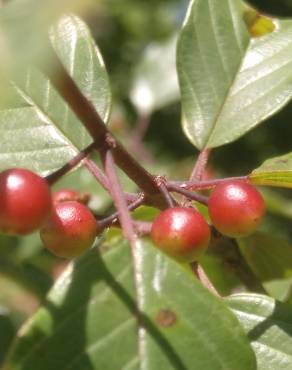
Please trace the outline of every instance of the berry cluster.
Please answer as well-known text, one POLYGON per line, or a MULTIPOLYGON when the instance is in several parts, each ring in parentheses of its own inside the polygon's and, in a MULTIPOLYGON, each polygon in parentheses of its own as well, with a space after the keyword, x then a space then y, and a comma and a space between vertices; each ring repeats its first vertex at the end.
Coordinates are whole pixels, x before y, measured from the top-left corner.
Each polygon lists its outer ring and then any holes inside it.
MULTIPOLYGON (((64 189, 51 194, 49 186, 45 179, 26 169, 16 168, 4 171, 0 175, 0 232, 11 234, 24 235, 40 229, 40 236, 46 248, 59 257, 71 258, 75 257, 91 247, 97 234, 103 230, 87 206, 89 196, 69 189, 64 189)), ((210 218, 215 228, 221 233, 229 237, 240 237, 249 235, 256 230, 265 212, 265 204, 261 195, 252 185, 242 181, 225 181, 215 187, 208 200, 208 209, 210 218)), ((177 206, 162 211, 152 224, 151 236, 156 246, 169 255, 182 262, 193 262, 207 249, 210 239, 210 228, 203 216, 195 208, 177 206)))
POLYGON ((73 258, 92 246, 97 232, 97 224, 95 218, 86 205, 88 197, 72 190, 61 190, 51 195, 49 186, 45 179, 26 169, 18 168, 3 171, 0 175, 0 232, 12 235, 25 235, 39 229, 41 238, 46 248, 59 257, 73 258))
MULTIPOLYGON (((251 185, 242 181, 235 181, 231 182, 224 182, 216 187, 211 194, 208 203, 208 212, 213 225, 221 233, 229 237, 241 237, 249 235, 255 231, 259 224, 265 212, 265 203, 260 193, 251 185)), ((157 247, 176 259, 186 262, 191 262, 196 260, 207 248, 210 238, 210 232, 208 224, 200 213, 196 210, 192 208, 180 207, 174 207, 164 211, 154 220, 151 233, 153 240, 157 247)))

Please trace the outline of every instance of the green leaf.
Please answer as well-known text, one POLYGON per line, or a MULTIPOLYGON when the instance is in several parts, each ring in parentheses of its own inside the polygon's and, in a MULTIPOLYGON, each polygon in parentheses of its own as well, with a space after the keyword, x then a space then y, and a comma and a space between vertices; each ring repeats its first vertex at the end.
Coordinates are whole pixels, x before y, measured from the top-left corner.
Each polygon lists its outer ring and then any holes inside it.
MULTIPOLYGON (((23 77, 22 81, 18 80, 14 88, 27 106, 18 108, 0 111, 0 168, 5 168, 13 166, 20 166, 29 168, 41 174, 45 175, 60 167, 91 142, 91 138, 83 126, 54 89, 46 78, 36 70, 32 70, 23 77)), ((82 91, 90 100, 105 121, 108 119, 111 99, 108 78, 101 55, 95 44, 85 23, 75 16, 66 16, 61 18, 57 25, 51 29, 51 40, 62 62, 82 91)))
POLYGON ((265 202, 267 206, 269 212, 277 216, 279 216, 287 218, 291 220, 292 218, 292 202, 290 198, 288 197, 288 193, 286 196, 278 192, 277 190, 269 188, 261 189, 264 196, 265 202))
POLYGON ((249 176, 251 182, 257 185, 264 185, 281 187, 292 188, 292 153, 290 153, 285 155, 266 160, 261 166, 253 171, 249 176))
MULTIPOLYGON (((18 264, 13 261, 11 261, 7 258, 1 256, 0 270, 1 276, 1 280, 5 279, 9 281, 15 285, 20 289, 28 292, 36 298, 39 299, 43 299, 46 294, 51 286, 52 282, 52 278, 46 274, 47 273, 29 263, 18 264)), ((6 289, 10 292, 12 290, 6 289)))
POLYGON ((179 100, 179 91, 176 71, 175 58, 175 53, 177 37, 173 37, 166 42, 150 44, 145 50, 142 56, 141 60, 136 69, 134 77, 134 82, 131 91, 130 96, 133 103, 141 114, 148 114, 173 102, 179 100))
POLYGON ((229 305, 240 321, 244 328, 248 336, 257 358, 257 370, 292 370, 292 322, 291 307, 275 300, 269 297, 253 294, 239 294, 226 299, 229 305))
POLYGON ((177 58, 177 63, 182 100, 182 118, 183 128, 190 141, 199 149, 216 147, 233 141, 243 135, 286 104, 292 96, 292 22, 280 22, 278 31, 251 41, 243 20, 242 5, 241 0, 193 0, 190 5, 178 43, 177 58))
MULTIPOLYGON (((241 285, 241 281, 237 278, 232 269, 228 269, 220 257, 210 253, 206 253, 201 257, 199 262, 209 279, 220 294, 220 295, 227 296, 231 294, 236 289, 241 285)), ((230 245, 226 245, 227 249, 230 245)))
POLYGON ((9 316, 9 311, 2 306, 0 306, 0 365, 1 365, 3 361, 7 351, 15 335, 15 329, 11 319, 9 316))
POLYGON ((273 296, 274 298, 282 300, 286 298, 291 286, 292 268, 292 249, 290 244, 282 238, 272 236, 271 234, 266 234, 258 232, 249 237, 238 239, 238 243, 242 254, 249 265, 257 277, 260 279, 269 295, 273 296))
POLYGON ((119 239, 114 247, 103 245, 102 249, 108 250, 101 255, 96 248, 70 266, 51 291, 45 303, 21 330, 7 363, 7 367, 11 370, 51 369, 90 370, 143 369, 148 370, 169 369, 244 370, 256 369, 254 355, 238 322, 222 301, 212 295, 184 268, 159 252, 147 241, 138 242, 134 251, 135 267, 132 266, 130 247, 119 239), (137 312, 138 306, 141 313, 137 322, 137 312))
POLYGON ((282 239, 271 235, 258 232, 250 236, 250 237, 238 239, 239 246, 246 260, 256 274, 261 280, 266 281, 277 279, 292 277, 292 249, 289 243, 282 239))

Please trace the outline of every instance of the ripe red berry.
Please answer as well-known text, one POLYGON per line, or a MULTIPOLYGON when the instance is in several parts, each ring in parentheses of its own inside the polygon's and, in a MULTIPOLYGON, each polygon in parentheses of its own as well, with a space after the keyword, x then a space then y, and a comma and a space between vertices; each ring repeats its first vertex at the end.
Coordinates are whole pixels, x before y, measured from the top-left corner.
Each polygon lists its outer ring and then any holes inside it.
POLYGON ((89 194, 85 193, 81 193, 77 191, 72 189, 71 189, 66 188, 55 191, 52 195, 53 201, 55 204, 66 201, 77 201, 84 204, 88 204, 90 198, 89 194))
POLYGON ((24 235, 38 229, 47 217, 51 209, 52 200, 49 187, 45 179, 26 169, 18 168, 13 168, 0 173, 0 232, 9 234, 24 235))
POLYGON ((209 214, 213 224, 220 233, 232 237, 246 236, 254 232, 258 226, 265 212, 265 203, 260 193, 251 185, 242 181, 232 181, 219 184, 211 194, 208 203, 209 214))
POLYGON ((60 257, 69 258, 75 257, 91 247, 95 239, 97 232, 97 223, 91 211, 84 205, 75 201, 70 201, 66 202, 62 202, 55 205, 49 217, 40 231, 41 238, 46 248, 54 254, 60 257))
POLYGON ((179 207, 174 207, 162 211, 158 217, 154 221, 152 226, 151 235, 152 239, 157 247, 169 255, 182 262, 191 262, 197 260, 200 255, 206 250, 210 239, 210 232, 209 227, 202 215, 193 208, 179 207))

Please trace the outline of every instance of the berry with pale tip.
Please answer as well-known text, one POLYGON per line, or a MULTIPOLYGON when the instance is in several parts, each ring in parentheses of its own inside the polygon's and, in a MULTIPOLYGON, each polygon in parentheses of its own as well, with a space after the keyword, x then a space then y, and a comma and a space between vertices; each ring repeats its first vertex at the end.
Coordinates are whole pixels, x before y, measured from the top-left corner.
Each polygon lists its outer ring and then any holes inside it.
POLYGON ((90 248, 92 245, 98 232, 98 225, 94 216, 90 210, 86 206, 79 202, 75 201, 68 201, 55 204, 50 216, 40 231, 40 236, 46 248, 51 252, 57 256, 65 258, 73 258, 78 256, 90 248))
POLYGON ((265 213, 265 203, 263 197, 255 187, 248 183, 243 181, 228 181, 218 185, 211 194, 208 203, 209 214, 213 224, 218 231, 227 236, 232 237, 238 237, 247 236, 254 232, 258 227, 265 213))
POLYGON ((165 210, 160 213, 158 217, 154 220, 151 231, 151 236, 154 243, 159 249, 177 260, 181 262, 191 262, 195 261, 206 251, 210 238, 210 232, 208 224, 200 213, 193 208, 181 207, 174 207, 165 210))

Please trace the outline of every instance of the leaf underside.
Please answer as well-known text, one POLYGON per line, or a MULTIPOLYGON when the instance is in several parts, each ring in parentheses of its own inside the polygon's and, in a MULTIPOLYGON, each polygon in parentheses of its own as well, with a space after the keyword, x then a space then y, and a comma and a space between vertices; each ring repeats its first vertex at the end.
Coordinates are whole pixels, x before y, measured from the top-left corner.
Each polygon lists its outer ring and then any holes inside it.
POLYGON ((264 185, 281 187, 292 188, 292 153, 290 153, 285 155, 274 158, 269 159, 263 163, 260 167, 254 170, 249 176, 250 181, 255 184, 260 185, 264 185))
POLYGON ((286 104, 292 96, 292 21, 278 22, 278 30, 266 36, 251 40, 243 20, 243 8, 241 0, 193 0, 190 5, 179 40, 177 50, 177 64, 182 100, 182 122, 184 131, 192 143, 199 149, 216 147, 234 141, 259 124, 286 104))
POLYGON ((292 370, 292 322, 291 307, 275 300, 269 297, 255 294, 238 294, 227 299, 229 305, 239 319, 245 330, 257 357, 257 370, 292 370))

